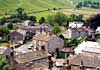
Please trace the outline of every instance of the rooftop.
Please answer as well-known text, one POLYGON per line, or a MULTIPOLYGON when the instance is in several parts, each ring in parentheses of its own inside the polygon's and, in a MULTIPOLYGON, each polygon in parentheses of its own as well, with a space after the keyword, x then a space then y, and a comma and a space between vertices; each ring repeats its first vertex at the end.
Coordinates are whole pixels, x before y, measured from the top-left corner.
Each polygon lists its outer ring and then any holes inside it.
POLYGON ((20 28, 26 30, 33 31, 43 29, 47 32, 51 30, 51 25, 47 24, 44 24, 44 23, 40 25, 30 26, 23 26, 19 25, 20 28))
POLYGON ((43 50, 38 50, 40 51, 31 52, 23 54, 17 55, 16 54, 15 60, 19 63, 25 63, 38 60, 43 58, 47 58, 49 56, 48 53, 41 51, 43 50))
POLYGON ((59 51, 63 52, 73 52, 73 49, 71 48, 64 48, 59 51))
POLYGON ((33 40, 39 40, 44 41, 48 41, 56 36, 54 35, 44 34, 41 34, 33 36, 33 40))
POLYGON ((80 55, 75 55, 73 58, 69 59, 69 64, 77 65, 81 65, 81 62, 83 62, 83 66, 92 67, 99 67, 100 69, 100 57, 98 57, 94 55, 90 55, 82 54, 78 54, 80 55))
POLYGON ((83 42, 79 45, 78 46, 78 47, 74 49, 75 53, 77 54, 82 53, 82 51, 94 52, 95 53, 100 53, 100 44, 96 42, 89 41, 85 41, 83 42), (90 49, 91 49, 91 50, 90 51, 90 49))
POLYGON ((7 49, 7 47, 0 47, 0 54, 3 54, 7 49))
POLYGON ((29 42, 25 43, 27 44, 22 45, 19 47, 13 50, 16 51, 16 55, 19 53, 24 53, 33 52, 27 48, 30 48, 32 46, 32 42, 31 41, 29 42))

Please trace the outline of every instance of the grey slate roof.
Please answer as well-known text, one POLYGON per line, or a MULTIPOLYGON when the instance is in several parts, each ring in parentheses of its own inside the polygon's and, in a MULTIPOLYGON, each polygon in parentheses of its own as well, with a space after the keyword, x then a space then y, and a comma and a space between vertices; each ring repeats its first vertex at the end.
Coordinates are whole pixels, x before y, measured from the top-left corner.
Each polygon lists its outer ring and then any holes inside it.
POLYGON ((19 63, 24 63, 33 61, 38 60, 43 58, 47 58, 48 56, 48 54, 47 53, 40 50, 40 51, 31 52, 23 54, 17 55, 16 54, 15 60, 19 63))
POLYGON ((78 54, 80 55, 76 55, 72 58, 68 60, 70 60, 70 64, 77 65, 81 65, 81 62, 83 62, 83 66, 92 67, 99 67, 100 69, 100 57, 94 56, 96 55, 90 55, 82 54, 78 54))

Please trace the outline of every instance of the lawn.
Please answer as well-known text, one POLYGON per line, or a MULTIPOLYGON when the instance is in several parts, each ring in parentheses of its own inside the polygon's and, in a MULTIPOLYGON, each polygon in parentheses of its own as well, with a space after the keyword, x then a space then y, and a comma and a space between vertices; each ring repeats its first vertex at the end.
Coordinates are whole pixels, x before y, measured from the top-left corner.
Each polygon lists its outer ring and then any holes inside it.
POLYGON ((84 8, 79 10, 73 9, 64 9, 53 11, 48 11, 39 13, 29 14, 29 16, 33 16, 32 15, 37 17, 37 20, 39 20, 42 16, 46 18, 47 18, 48 15, 52 15, 56 13, 57 12, 62 12, 67 15, 74 14, 83 14, 85 19, 96 14, 100 13, 99 10, 100 12, 100 10, 88 8, 84 8))
MULTIPOLYGON (((80 1, 85 1, 83 0, 0 0, 0 17, 4 16, 2 14, 8 13, 9 14, 13 14, 17 12, 15 10, 20 7, 24 8, 25 10, 25 12, 30 13, 31 12, 35 12, 43 10, 51 9, 56 8, 67 8, 63 10, 60 11, 62 12, 69 15, 70 14, 82 14, 86 16, 84 17, 87 17, 93 14, 97 14, 99 10, 97 12, 97 9, 90 9, 78 10, 74 10, 74 8, 77 2, 78 3, 80 1)), ((28 15, 33 15, 37 17, 37 19, 39 19, 43 16, 46 17, 51 14, 54 14, 54 12, 50 11, 48 12, 44 12, 31 14, 28 15)), ((100 3, 100 0, 91 0, 94 1, 99 1, 100 3)), ((56 12, 58 12, 57 10, 56 12)))
POLYGON ((19 7, 20 7, 24 8, 26 12, 38 11, 43 10, 50 8, 50 9, 55 8, 72 8, 72 5, 71 5, 69 0, 0 0, 0 14, 8 13, 12 14, 10 13, 15 13, 15 10, 19 7))
POLYGON ((0 43, 0 46, 3 47, 7 47, 9 44, 10 47, 14 47, 18 45, 19 44, 12 44, 4 43, 0 43))
POLYGON ((83 14, 85 18, 87 18, 96 14, 100 13, 99 10, 87 8, 88 9, 84 8, 86 9, 74 10, 76 9, 64 9, 63 12, 64 13, 68 15, 73 14, 83 14))
POLYGON ((37 13, 31 14, 28 15, 30 16, 36 16, 36 17, 38 21, 41 17, 43 17, 47 18, 48 15, 52 15, 55 14, 55 13, 51 11, 48 11, 44 12, 37 13))

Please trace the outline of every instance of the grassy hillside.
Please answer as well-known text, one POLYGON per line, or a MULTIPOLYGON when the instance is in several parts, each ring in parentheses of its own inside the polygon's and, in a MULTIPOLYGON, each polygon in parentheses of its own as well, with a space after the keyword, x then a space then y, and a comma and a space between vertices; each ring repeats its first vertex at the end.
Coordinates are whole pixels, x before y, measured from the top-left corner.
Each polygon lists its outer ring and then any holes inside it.
MULTIPOLYGON (((81 1, 85 1, 83 0, 0 0, 0 14, 2 16, 1 14, 5 14, 6 13, 10 14, 15 13, 15 10, 20 7, 24 8, 26 12, 33 12, 43 10, 45 10, 49 8, 49 9, 56 8, 70 8, 71 9, 75 7, 73 6, 77 5, 75 4, 81 1)), ((35 14, 36 16, 40 18, 42 16, 47 16, 48 14, 52 14, 52 12, 42 12, 44 13, 39 13, 35 14)), ((99 1, 100 3, 100 0, 89 0, 92 1, 99 1)), ((68 9, 66 13, 70 13, 68 12, 70 10, 68 9)), ((72 11, 69 12, 72 13, 74 12, 72 11)), ((88 12, 92 12, 91 11, 89 8, 90 11, 88 12)), ((81 12, 77 12, 75 13, 79 13, 81 12)), ((61 12, 63 12, 62 9, 61 12)), ((94 9, 93 11, 95 12, 94 9)), ((34 14, 29 14, 32 15, 34 14)))
MULTIPOLYGON (((21 7, 26 8, 24 9, 28 12, 33 11, 45 10, 44 9, 52 8, 56 7, 54 8, 73 8, 76 3, 80 1, 85 1, 83 0, 0 0, 0 13, 10 12, 10 13, 14 12, 16 8, 21 7)), ((89 0, 92 1, 100 1, 100 0, 89 0)))
POLYGON ((72 8, 72 5, 71 5, 69 0, 0 0, 0 13, 5 13, 6 12, 10 13, 14 12, 16 8, 20 7, 24 8, 26 12, 35 11, 44 10, 45 9, 52 8, 56 7, 54 8, 72 8))

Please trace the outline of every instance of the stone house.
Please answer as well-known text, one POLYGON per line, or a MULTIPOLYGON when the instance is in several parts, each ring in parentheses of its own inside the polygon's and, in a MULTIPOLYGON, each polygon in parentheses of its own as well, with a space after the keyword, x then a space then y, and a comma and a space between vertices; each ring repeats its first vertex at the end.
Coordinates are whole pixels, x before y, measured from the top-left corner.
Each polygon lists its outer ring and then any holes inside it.
POLYGON ((8 47, 0 47, 0 56, 4 57, 9 56, 10 56, 11 49, 8 47))
POLYGON ((42 46, 45 50, 45 48, 48 48, 48 52, 51 52, 49 53, 54 52, 55 52, 55 51, 58 47, 59 49, 63 48, 64 44, 64 41, 60 38, 55 35, 51 34, 38 34, 40 35, 33 36, 33 46, 36 48, 40 49, 42 46))
POLYGON ((26 26, 15 24, 14 25, 15 27, 13 28, 19 28, 23 30, 24 30, 37 34, 46 33, 50 32, 52 27, 51 26, 51 25, 43 23, 43 24, 32 26, 26 26))
POLYGON ((81 54, 77 54, 79 55, 75 55, 68 59, 64 62, 64 66, 63 70, 100 70, 100 58, 94 55, 89 55, 81 54))
POLYGON ((94 37, 95 33, 95 31, 88 28, 68 28, 70 29, 63 30, 62 33, 65 38, 77 38, 82 37, 83 38, 89 36, 90 36, 94 37))
POLYGON ((28 43, 23 45, 18 48, 14 49, 14 58, 15 62, 14 60, 15 69, 18 70, 27 70, 29 68, 29 70, 32 70, 30 68, 32 68, 33 69, 35 65, 44 64, 48 64, 48 60, 49 62, 48 57, 50 56, 47 51, 46 49, 42 49, 42 48, 39 50, 34 48, 32 44, 32 42, 28 42, 28 43))
POLYGON ((74 49, 75 53, 75 54, 79 54, 84 53, 84 54, 93 55, 100 56, 100 44, 97 42, 87 41, 86 41, 82 42, 82 43, 78 45, 78 47, 74 49))
POLYGON ((10 33, 9 38, 9 43, 12 44, 23 44, 25 38, 26 32, 26 31, 19 29, 20 30, 16 30, 10 33))
POLYGON ((87 37, 88 34, 87 31, 86 31, 82 28, 70 28, 68 29, 63 31, 62 33, 65 38, 76 38, 83 37, 81 38, 87 37))

